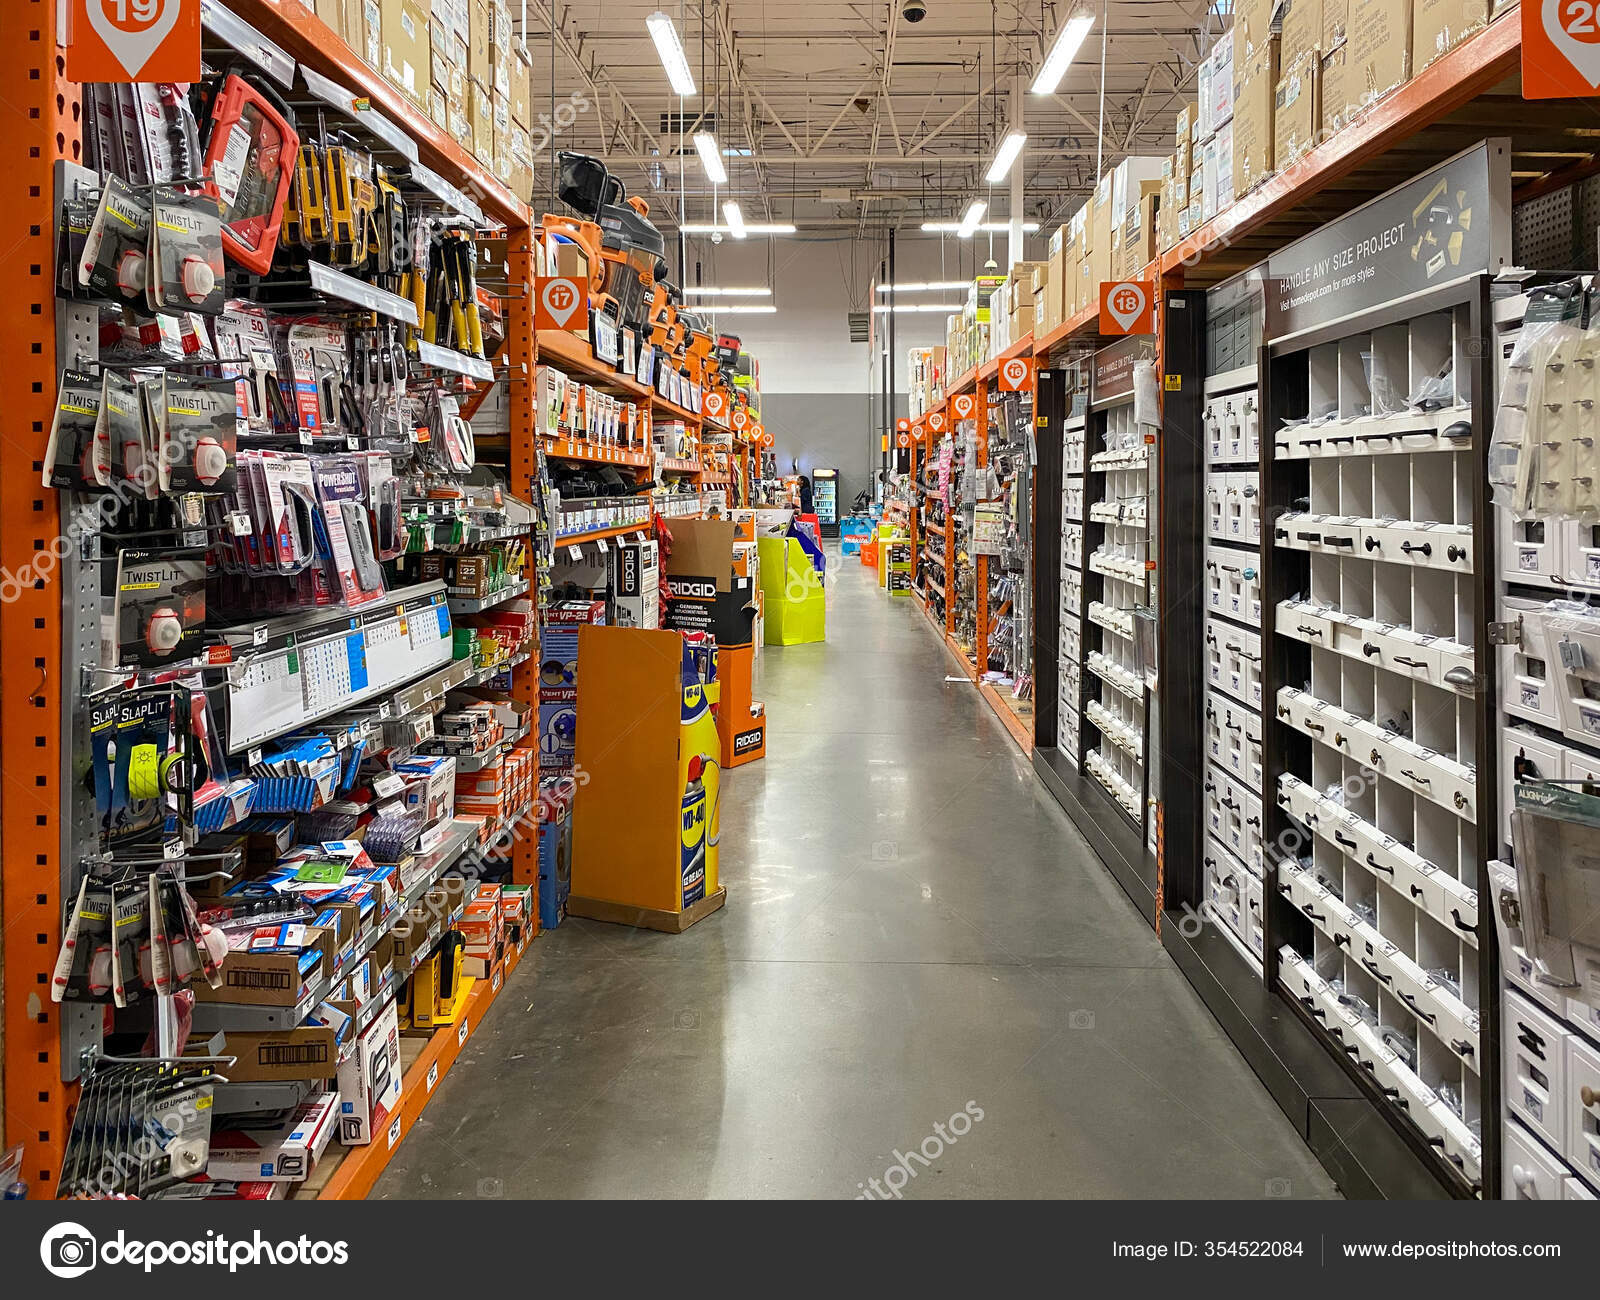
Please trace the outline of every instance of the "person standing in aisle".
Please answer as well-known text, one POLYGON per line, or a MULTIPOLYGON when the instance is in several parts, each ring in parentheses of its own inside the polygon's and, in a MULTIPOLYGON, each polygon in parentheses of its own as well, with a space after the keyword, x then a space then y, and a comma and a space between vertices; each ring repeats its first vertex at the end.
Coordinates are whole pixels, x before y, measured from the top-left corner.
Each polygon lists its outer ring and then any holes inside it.
POLYGON ((798 483, 800 510, 801 515, 809 515, 814 513, 814 504, 813 485, 810 477, 802 473, 799 477, 798 483))

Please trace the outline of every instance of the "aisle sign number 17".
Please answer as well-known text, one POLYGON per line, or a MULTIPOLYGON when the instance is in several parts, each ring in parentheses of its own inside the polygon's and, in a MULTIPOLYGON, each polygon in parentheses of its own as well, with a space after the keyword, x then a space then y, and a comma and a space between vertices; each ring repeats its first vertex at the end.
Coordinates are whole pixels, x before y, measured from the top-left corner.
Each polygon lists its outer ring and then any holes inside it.
POLYGON ((1521 62, 1523 98, 1592 97, 1600 86, 1600 17, 1595 0, 1525 0, 1521 7, 1521 62))
POLYGON ((188 83, 199 79, 201 67, 201 0, 68 0, 67 15, 66 79, 77 82, 119 82, 148 81, 188 83))

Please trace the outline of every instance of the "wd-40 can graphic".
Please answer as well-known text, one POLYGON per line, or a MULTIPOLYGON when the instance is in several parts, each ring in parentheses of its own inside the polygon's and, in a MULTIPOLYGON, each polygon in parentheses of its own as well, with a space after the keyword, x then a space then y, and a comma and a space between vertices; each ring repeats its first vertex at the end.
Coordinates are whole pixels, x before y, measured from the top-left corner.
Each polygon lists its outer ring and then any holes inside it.
POLYGON ((708 798, 703 779, 706 761, 703 756, 694 756, 688 763, 686 784, 682 802, 681 859, 682 905, 685 909, 705 896, 706 856, 708 837, 708 798))

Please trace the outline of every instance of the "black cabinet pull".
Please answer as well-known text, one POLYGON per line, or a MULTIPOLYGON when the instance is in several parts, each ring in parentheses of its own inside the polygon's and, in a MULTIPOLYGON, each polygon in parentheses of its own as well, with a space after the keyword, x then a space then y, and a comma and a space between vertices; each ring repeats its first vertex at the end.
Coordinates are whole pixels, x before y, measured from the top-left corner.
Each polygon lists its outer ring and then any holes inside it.
POLYGON ((1454 562, 1466 558, 1468 554, 1466 548, 1453 544, 1447 548, 1447 556, 1450 562, 1454 562))
POLYGON ((1431 557, 1432 552, 1431 543, 1414 544, 1408 541, 1402 544, 1401 549, 1409 555, 1413 552, 1419 551, 1426 557, 1431 557))
POLYGON ((1297 625, 1297 630, 1309 637, 1311 636, 1322 637, 1324 632, 1320 629, 1314 628, 1308 625, 1297 625))
POLYGON ((1364 539, 1364 547, 1369 552, 1377 550, 1381 548, 1381 544, 1374 536, 1366 536, 1364 539))
POLYGON ((1361 963, 1373 976, 1386 986, 1392 984, 1392 977, 1385 975, 1375 963, 1365 958, 1361 958, 1361 963))
POLYGON ((1327 918, 1323 915, 1316 913, 1313 908, 1308 905, 1303 908, 1304 914, 1309 918, 1316 922, 1325 922, 1327 918))
POLYGON ((1466 933, 1476 933, 1476 927, 1463 922, 1458 909, 1452 907, 1451 912, 1451 916, 1456 927, 1466 933))
POLYGON ((1379 752, 1374 747, 1369 754, 1369 762, 1375 767, 1379 766, 1382 761, 1382 757, 1379 752))
POLYGON ((1325 536, 1324 541, 1325 545, 1341 547, 1347 547, 1354 548, 1355 540, 1353 537, 1343 537, 1325 536))
POLYGON ((1545 1060, 1544 1038, 1525 1026, 1519 1025, 1517 1036, 1519 1043, 1541 1060, 1545 1060))
POLYGON ((1450 1047, 1459 1055, 1471 1056, 1475 1058, 1475 1048, 1471 1043, 1464 1041, 1450 1040, 1450 1047))
POLYGON ((1308 719, 1304 724, 1307 730, 1316 731, 1319 735, 1325 732, 1324 725, 1313 722, 1308 719))
POLYGON ((1421 776, 1408 769, 1402 769, 1402 774, 1412 780, 1414 783, 1431 785, 1431 778, 1425 776, 1421 776))
POLYGON ((1274 533, 1276 540, 1283 540, 1287 539, 1289 535, 1287 530, 1279 528, 1275 528, 1274 533))
POLYGON ((1370 657, 1373 655, 1381 653, 1381 647, 1371 642, 1364 642, 1362 649, 1363 657, 1370 657))
POLYGON ((1412 883, 1409 887, 1410 895, 1414 898, 1421 898, 1425 896, 1425 892, 1419 887, 1412 883))
POLYGON ((1394 661, 1399 664, 1414 668, 1426 668, 1428 665, 1423 661, 1419 661, 1403 656, 1396 656, 1394 661))
POLYGON ((1431 1026, 1436 1023, 1436 1016, 1422 1009, 1411 995, 1401 990, 1398 995, 1412 1010, 1415 1014, 1422 1018, 1431 1026))
POLYGON ((1258 831, 1261 829, 1262 823, 1260 818, 1247 818, 1245 825, 1256 827, 1258 831))
POLYGON ((1320 533, 1302 531, 1296 532, 1296 539, 1313 543, 1320 543, 1322 538, 1320 533))
POLYGON ((1378 861, 1370 851, 1366 856, 1366 862, 1368 866, 1374 870, 1385 872, 1393 877, 1395 873, 1392 867, 1378 861))
POLYGON ((1350 940, 1348 936, 1341 934, 1337 934, 1332 937, 1336 947, 1345 947, 1350 944, 1350 940))
POLYGON ((1357 849, 1357 845, 1356 841, 1342 835, 1339 831, 1335 830, 1333 834, 1334 841, 1341 846, 1351 850, 1357 849))
POLYGON ((1236 732, 1242 732, 1242 725, 1238 724, 1233 724, 1228 722, 1224 722, 1223 725, 1225 729, 1236 732))

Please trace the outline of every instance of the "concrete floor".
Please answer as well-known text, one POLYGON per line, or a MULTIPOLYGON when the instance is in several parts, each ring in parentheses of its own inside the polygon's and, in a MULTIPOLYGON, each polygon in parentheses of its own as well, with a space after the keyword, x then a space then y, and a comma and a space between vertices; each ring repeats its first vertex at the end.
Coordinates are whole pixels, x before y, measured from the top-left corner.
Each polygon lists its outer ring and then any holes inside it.
POLYGON ((955 667, 918 607, 886 597, 853 558, 830 579, 827 644, 764 650, 757 689, 770 715, 767 758, 730 774, 722 812, 721 867, 729 905, 680 936, 668 936, 575 919, 539 938, 376 1188, 376 1197, 856 1197, 864 1193, 916 1197, 1244 1198, 1334 1196, 1324 1172, 969 683, 945 681, 955 667))

